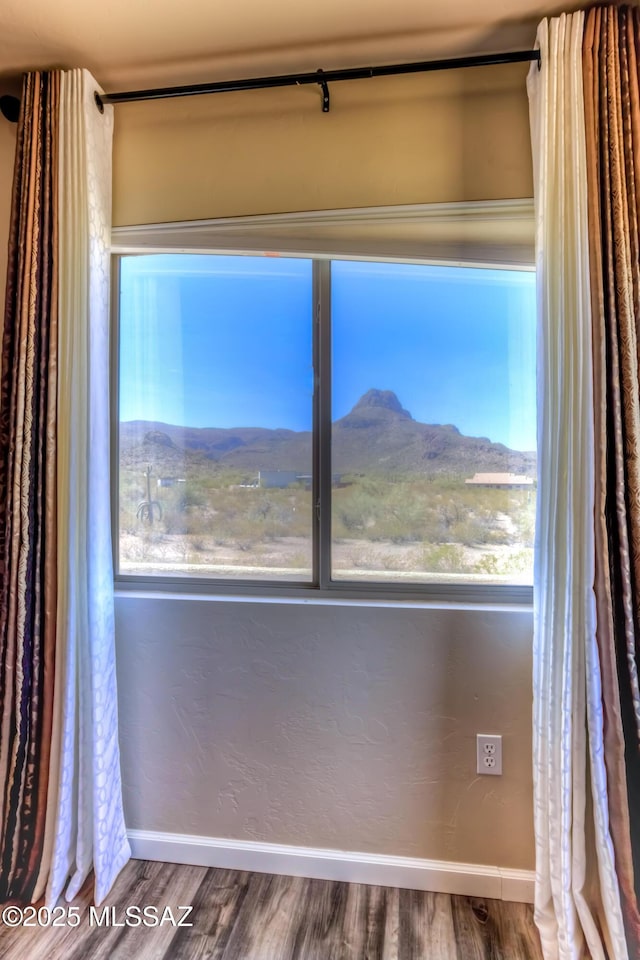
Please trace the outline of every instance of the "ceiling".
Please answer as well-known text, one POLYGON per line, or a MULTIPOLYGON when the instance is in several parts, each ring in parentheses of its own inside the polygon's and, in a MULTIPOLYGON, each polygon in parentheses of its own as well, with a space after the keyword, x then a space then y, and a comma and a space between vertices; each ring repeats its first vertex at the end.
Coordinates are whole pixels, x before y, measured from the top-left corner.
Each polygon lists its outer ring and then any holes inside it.
POLYGON ((87 66, 106 90, 312 70, 320 67, 324 69, 532 47, 536 24, 543 16, 578 8, 582 4, 541 0, 321 0, 109 0, 98 3, 85 0, 2 0, 0 11, 0 74, 6 78, 27 69, 78 66, 87 66))

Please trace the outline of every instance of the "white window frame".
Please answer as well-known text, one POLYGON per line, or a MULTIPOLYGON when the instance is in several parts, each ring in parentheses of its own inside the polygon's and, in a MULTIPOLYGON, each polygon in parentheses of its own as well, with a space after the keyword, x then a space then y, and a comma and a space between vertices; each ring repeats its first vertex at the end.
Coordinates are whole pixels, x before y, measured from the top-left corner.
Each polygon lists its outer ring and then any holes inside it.
MULTIPOLYGON (((235 254, 258 255, 270 252, 314 260, 314 303, 318 303, 321 315, 330 294, 330 259, 346 259, 526 270, 535 270, 533 242, 534 214, 532 199, 323 211, 117 227, 112 232, 112 486, 114 569, 118 571, 118 344, 119 264, 121 255, 170 253, 235 254)), ((495 583, 445 582, 412 583, 335 581, 331 579, 330 552, 320 547, 331 542, 331 495, 330 440, 331 406, 330 388, 324 389, 322 366, 330 356, 330 326, 318 316, 314 328, 314 351, 319 364, 314 402, 314 501, 313 560, 315 583, 216 579, 204 576, 136 575, 115 573, 117 592, 144 592, 182 595, 186 594, 325 601, 340 599, 359 603, 386 602, 521 606, 532 604, 533 586, 495 583)))

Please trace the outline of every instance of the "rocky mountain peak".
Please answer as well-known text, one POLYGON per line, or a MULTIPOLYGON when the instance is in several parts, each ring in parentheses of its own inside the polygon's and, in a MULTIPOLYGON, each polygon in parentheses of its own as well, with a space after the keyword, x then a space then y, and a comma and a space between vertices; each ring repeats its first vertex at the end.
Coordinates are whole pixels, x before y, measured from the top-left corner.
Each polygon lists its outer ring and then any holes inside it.
POLYGON ((149 444, 153 444, 166 447, 174 448, 175 446, 174 442, 168 434, 159 430, 147 431, 144 437, 144 443, 149 444))
POLYGON ((390 390, 382 390, 373 388, 367 391, 358 401, 347 416, 343 418, 343 422, 363 422, 368 425, 373 423, 382 421, 413 420, 411 415, 401 404, 396 394, 390 390))

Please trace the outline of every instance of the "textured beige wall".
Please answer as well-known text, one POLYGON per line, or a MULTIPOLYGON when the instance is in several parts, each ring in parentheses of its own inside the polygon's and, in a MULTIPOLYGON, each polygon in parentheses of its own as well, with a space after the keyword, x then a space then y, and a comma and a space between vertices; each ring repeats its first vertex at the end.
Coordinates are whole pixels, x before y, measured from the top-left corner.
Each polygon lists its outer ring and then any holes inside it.
POLYGON ((249 92, 117 106, 116 110, 114 168, 114 224, 126 224, 304 210, 447 201, 527 197, 532 195, 531 166, 525 86, 526 64, 332 84, 332 112, 322 115, 318 89, 311 87, 249 92))
POLYGON ((529 869, 533 866, 531 754, 531 613, 302 604, 133 598, 117 599, 118 674, 125 815, 130 828, 529 869), (501 778, 475 775, 475 733, 502 733, 504 774, 501 778))

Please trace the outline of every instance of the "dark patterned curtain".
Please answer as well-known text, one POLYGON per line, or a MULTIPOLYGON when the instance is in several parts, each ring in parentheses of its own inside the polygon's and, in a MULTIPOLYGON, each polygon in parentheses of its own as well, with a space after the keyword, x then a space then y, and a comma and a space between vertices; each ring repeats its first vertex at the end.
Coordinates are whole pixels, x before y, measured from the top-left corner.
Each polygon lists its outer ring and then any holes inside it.
POLYGON ((0 724, 0 899, 30 900, 34 894, 43 861, 53 707, 53 688, 56 623, 56 486, 57 288, 55 259, 57 246, 57 121, 60 77, 56 74, 29 74, 25 79, 18 135, 12 209, 0 390, 0 724))
POLYGON ((589 247, 591 276, 594 356, 596 595, 598 649, 602 679, 605 757, 607 773, 610 826, 630 957, 640 957, 640 915, 637 907, 640 888, 640 690, 638 676, 638 642, 640 638, 640 354, 639 350, 640 298, 640 248, 638 219, 640 208, 640 101, 638 59, 640 36, 639 10, 633 8, 608 6, 591 9, 586 16, 583 57, 589 211, 589 247))

